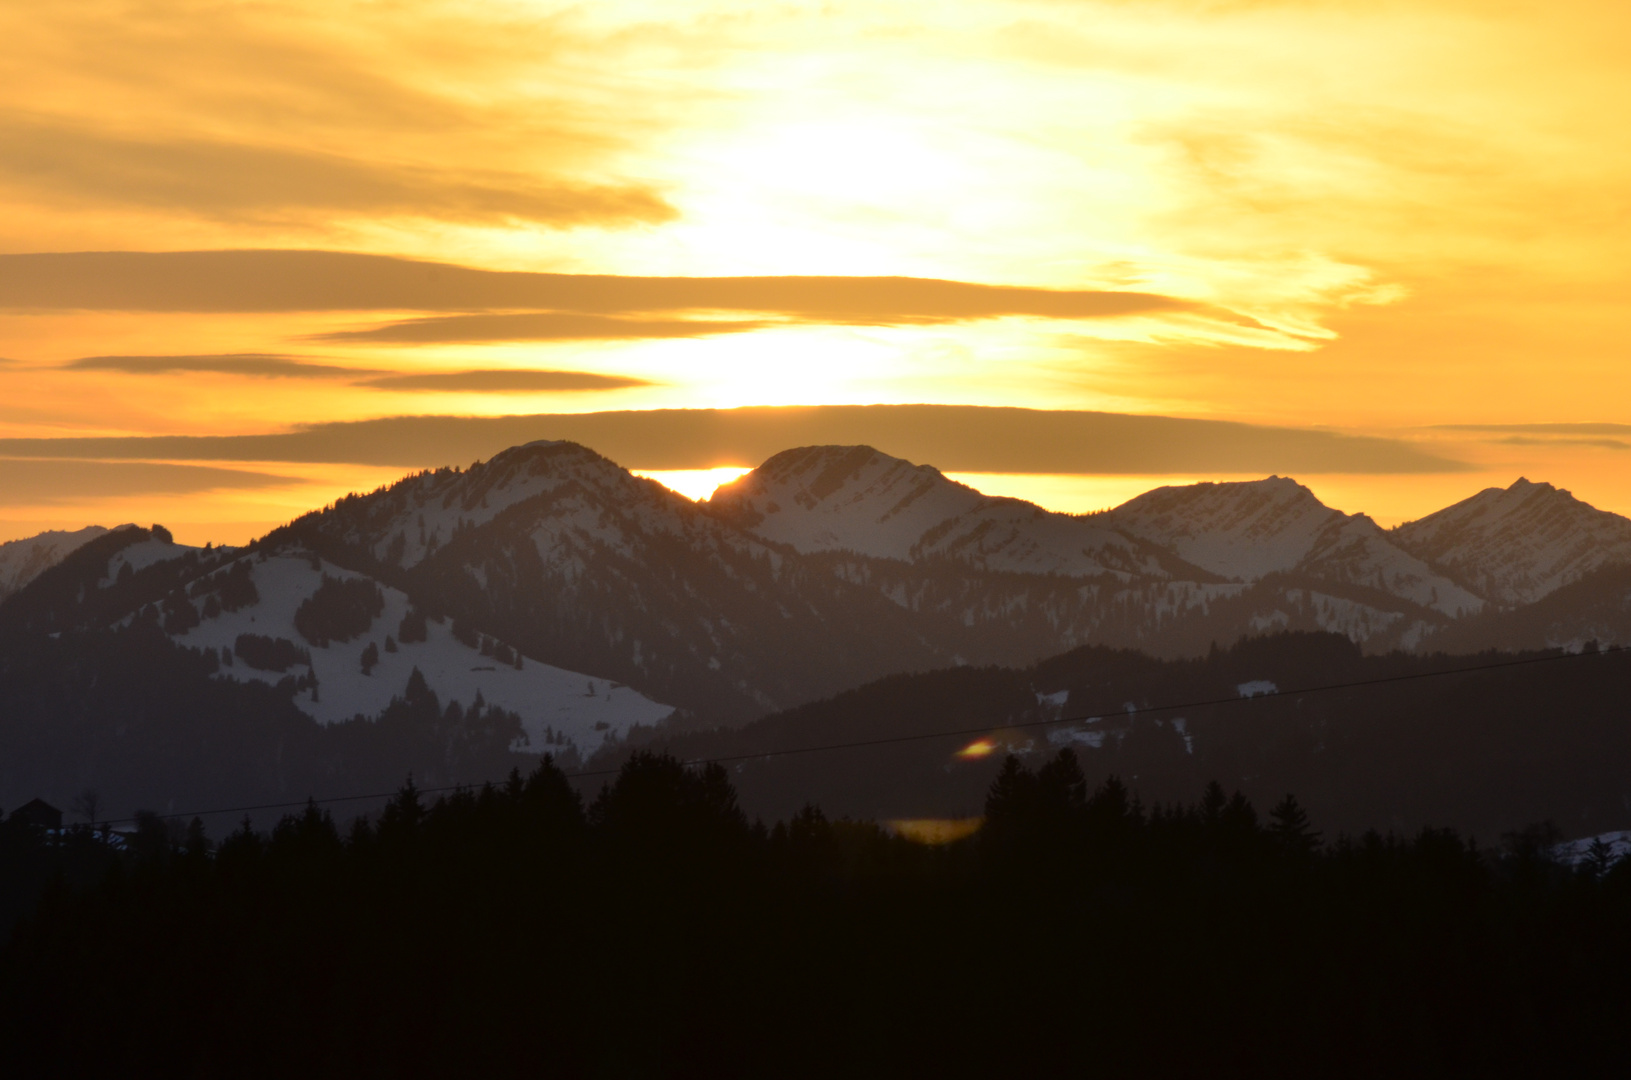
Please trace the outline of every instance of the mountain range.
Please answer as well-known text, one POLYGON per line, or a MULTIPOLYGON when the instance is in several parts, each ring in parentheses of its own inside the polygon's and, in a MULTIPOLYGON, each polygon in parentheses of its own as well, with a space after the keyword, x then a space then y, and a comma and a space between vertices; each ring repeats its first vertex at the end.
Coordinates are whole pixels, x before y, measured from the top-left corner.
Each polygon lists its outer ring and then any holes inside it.
MULTIPOLYGON (((291 709, 278 723, 352 724, 379 717, 418 693, 514 719, 508 753, 550 753, 579 761, 650 734, 738 725, 897 674, 984 664, 1020 668, 1085 645, 1137 650, 1159 658, 1197 657, 1245 638, 1289 630, 1340 634, 1370 653, 1579 648, 1631 641, 1631 520, 1593 508, 1551 485, 1518 480, 1392 530, 1326 506, 1291 478, 1159 488, 1101 514, 1069 515, 981 492, 866 446, 815 446, 785 451, 698 504, 571 442, 541 442, 515 447, 468 468, 430 470, 310 513, 242 548, 187 548, 159 527, 53 533, 0 547, 0 668, 44 637, 149 632, 206 659, 210 679, 278 695, 291 709)), ((28 772, 0 767, 0 798, 16 798, 28 772)), ((59 786, 95 782, 66 764, 53 773, 59 786)))

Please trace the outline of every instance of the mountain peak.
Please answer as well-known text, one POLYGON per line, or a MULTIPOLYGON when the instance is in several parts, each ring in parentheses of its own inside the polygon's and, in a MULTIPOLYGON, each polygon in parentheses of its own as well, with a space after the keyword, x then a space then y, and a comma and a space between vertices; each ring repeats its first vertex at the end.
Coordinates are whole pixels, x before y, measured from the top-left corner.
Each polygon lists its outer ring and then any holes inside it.
POLYGON ((1568 490, 1558 488, 1548 482, 1533 482, 1521 476, 1505 489, 1506 493, 1523 497, 1538 495, 1558 494, 1567 497, 1573 497, 1568 490))
POLYGON ((864 445, 819 445, 794 448, 774 455, 755 470, 718 489, 707 503, 711 512, 767 539, 789 544, 803 551, 848 550, 880 557, 905 558, 926 531, 944 521, 973 510, 988 499, 980 493, 948 479, 931 466, 913 464, 864 445))
POLYGON ((1420 559, 1399 548, 1367 515, 1347 515, 1322 503, 1309 488, 1290 478, 1273 476, 1257 481, 1209 483, 1155 489, 1098 517, 1129 534, 1175 552, 1182 559, 1221 576, 1254 581, 1271 574, 1295 572, 1332 581, 1379 588, 1423 606, 1435 607, 1449 615, 1480 608, 1482 599, 1429 569, 1420 559))
POLYGON ((755 470, 717 491, 709 503, 710 512, 764 539, 784 543, 802 552, 847 551, 874 557, 913 561, 925 558, 953 558, 988 571, 1096 576, 1109 573, 1169 578, 1171 568, 1137 542, 1091 518, 1054 513, 1023 500, 990 496, 945 477, 937 468, 902 460, 865 445, 803 447, 777 454, 755 470))
MULTIPOLYGON (((652 481, 641 479, 591 449, 567 440, 540 440, 506 449, 463 470, 441 469, 415 474, 371 495, 349 497, 329 511, 310 514, 285 528, 296 538, 313 529, 368 548, 374 560, 403 569, 414 567, 451 541, 461 530, 483 525, 521 503, 548 495, 557 514, 593 514, 586 506, 630 508, 655 502, 693 508, 690 501, 652 481), (567 498, 574 491, 582 498, 567 498)), ((280 529, 267 539, 282 539, 280 529)))
POLYGON ((1321 531, 1345 516, 1321 503, 1310 490, 1290 478, 1271 476, 1258 481, 1214 482, 1156 488, 1098 516, 1102 521, 1133 535, 1176 551, 1181 558, 1216 573, 1253 580, 1271 572, 1290 570, 1311 551, 1321 531))
POLYGON ((1460 574, 1496 602, 1510 605, 1534 602, 1559 587, 1609 563, 1631 562, 1631 520, 1596 508, 1550 483, 1536 483, 1522 477, 1506 488, 1489 487, 1456 504, 1393 530, 1396 541, 1414 553, 1460 574))
POLYGON ((919 474, 928 482, 944 478, 938 470, 929 465, 917 465, 884 453, 868 445, 814 445, 787 450, 774 455, 753 472, 766 484, 797 485, 803 494, 819 502, 866 478, 873 477, 882 472, 919 474))

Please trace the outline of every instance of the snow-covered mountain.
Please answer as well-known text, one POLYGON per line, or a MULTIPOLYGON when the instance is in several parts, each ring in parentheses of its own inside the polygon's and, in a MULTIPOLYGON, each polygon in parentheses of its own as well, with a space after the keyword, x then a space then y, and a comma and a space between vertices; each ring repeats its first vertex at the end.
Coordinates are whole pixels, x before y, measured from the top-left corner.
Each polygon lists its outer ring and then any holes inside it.
POLYGON ((1507 607, 1534 603, 1559 588, 1610 564, 1631 564, 1631 520, 1590 506, 1563 489, 1521 478, 1507 488, 1488 488, 1461 502, 1393 530, 1390 535, 1400 547, 1451 572, 1493 602, 1507 607))
POLYGON ((870 587, 847 580, 704 511, 695 503, 576 444, 540 442, 513 448, 469 469, 423 473, 366 496, 353 496, 269 535, 260 545, 274 551, 292 543, 405 590, 430 611, 450 613, 549 662, 636 687, 658 698, 723 717, 743 717, 828 694, 890 672, 955 663, 962 629, 949 618, 907 611, 870 587))
MULTIPOLYGON (((298 708, 324 723, 379 713, 416 668, 442 700, 481 700, 518 714, 535 748, 574 746, 583 753, 676 707, 706 722, 732 722, 828 696, 886 674, 964 664, 1025 664, 1079 645, 1104 644, 1171 656, 1204 654, 1212 644, 1283 629, 1336 631, 1371 649, 1481 648, 1512 636, 1511 620, 1486 619, 1485 583, 1559 579, 1611 561, 1631 540, 1631 524, 1539 484, 1486 493, 1393 533, 1326 505, 1290 478, 1156 489, 1108 512, 1076 517, 985 494, 868 447, 808 447, 785 451, 699 505, 572 442, 540 442, 512 448, 470 468, 430 470, 308 515, 241 550, 184 548, 161 531, 130 529, 99 537, 81 549, 98 566, 89 578, 49 571, 5 606, 1 623, 38 633, 152 617, 178 642, 229 659, 220 677, 276 684, 299 668, 298 708), (331 582, 365 581, 381 598, 365 629, 336 640, 312 640, 293 621, 331 582), (287 642, 302 658, 278 671, 239 662, 237 643, 245 635, 287 642), (232 573, 252 599, 226 603, 214 582, 232 573), (399 632, 411 610, 425 624, 424 638, 399 632)), ((1567 594, 1546 610, 1546 641, 1617 640, 1615 612, 1578 610, 1567 594)))
POLYGON ((1095 577, 1107 574, 1163 580, 1211 580, 1211 576, 1193 566, 1179 565, 1169 552, 1084 517, 1052 512, 1022 500, 989 496, 947 478, 930 465, 915 465, 866 446, 815 446, 783 451, 740 479, 717 489, 707 504, 714 514, 762 538, 786 544, 802 552, 849 551, 875 557, 914 561, 941 556, 955 558, 982 570, 1095 577))
POLYGON ((1253 582, 1275 573, 1293 573, 1326 580, 1370 587, 1454 618, 1481 610, 1484 600, 1393 543, 1386 532, 1364 514, 1349 515, 1324 505, 1310 490, 1290 479, 1274 476, 1261 481, 1199 484, 1156 489, 1094 517, 1104 523, 1172 550, 1179 556, 1226 578, 1253 582))
POLYGON ((490 705, 518 715, 529 752, 589 755, 636 724, 655 725, 674 710, 619 683, 538 661, 495 637, 418 610, 402 591, 326 562, 297 544, 259 545, 254 549, 198 548, 176 543, 166 530, 125 526, 84 545, 0 607, 0 637, 124 627, 145 619, 180 646, 205 651, 218 660, 217 678, 283 687, 299 710, 322 724, 379 716, 395 697, 403 696, 415 670, 440 701, 490 705), (339 629, 323 608, 343 607, 339 629))
MULTIPOLYGON (((928 568, 938 559, 981 577, 980 605, 940 606, 970 625, 992 618, 992 610, 1042 609, 1055 629, 1056 644, 1115 643, 1166 651, 1282 628, 1324 629, 1389 646, 1414 646, 1449 621, 1482 609, 1484 599, 1397 545, 1371 519, 1325 507, 1308 489, 1288 479, 1161 488, 1101 514, 1076 516, 1049 512, 1021 500, 992 498, 943 477, 938 471, 888 456, 869 447, 810 447, 785 452, 716 492, 709 511, 763 539, 807 553, 844 552, 928 568), (1090 581, 1091 596, 1079 603, 1034 580, 1036 574, 1067 575, 1090 581)), ((852 575, 921 605, 925 598, 898 571, 876 564, 852 575)))
POLYGON ((543 440, 515 447, 469 469, 446 468, 422 472, 366 496, 354 495, 342 500, 325 520, 324 536, 354 548, 363 548, 382 565, 409 570, 437 553, 462 532, 486 526, 516 504, 531 501, 535 507, 548 506, 540 518, 551 539, 571 534, 615 541, 618 527, 601 518, 604 510, 637 520, 643 530, 683 531, 682 518, 671 511, 676 501, 689 503, 654 481, 643 479, 576 444, 543 440))
POLYGON ((91 526, 74 531, 47 531, 34 536, 0 544, 0 600, 24 587, 44 570, 57 563, 85 543, 102 535, 109 530, 99 526, 91 526))

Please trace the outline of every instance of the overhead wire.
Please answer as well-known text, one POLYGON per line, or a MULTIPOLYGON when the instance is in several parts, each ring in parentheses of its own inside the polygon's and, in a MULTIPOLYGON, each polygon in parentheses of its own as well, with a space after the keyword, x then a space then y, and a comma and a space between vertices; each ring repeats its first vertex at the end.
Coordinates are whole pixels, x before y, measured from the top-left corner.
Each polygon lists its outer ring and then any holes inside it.
MULTIPOLYGON (((681 765, 694 767, 841 750, 867 748, 921 741, 978 736, 1005 729, 1042 728, 1099 721, 1107 714, 1129 718, 1223 706, 1259 703, 1270 699, 1303 696, 1458 675, 1477 674, 1547 663, 1613 654, 1623 650, 1611 648, 1601 652, 1559 652, 1483 664, 1445 668, 1283 690, 1202 699, 1151 706, 1129 706, 1118 712, 1105 711, 1098 713, 1009 722, 857 740, 833 742, 684 760, 681 765)), ((393 798, 402 793, 400 788, 394 791, 336 796, 154 815, 162 820, 214 816, 393 798)), ((593 779, 617 774, 619 766, 599 769, 563 772, 568 780, 593 779)), ((421 796, 473 790, 470 783, 415 789, 421 796)), ((136 822, 136 817, 101 820, 95 824, 105 827, 136 822)))

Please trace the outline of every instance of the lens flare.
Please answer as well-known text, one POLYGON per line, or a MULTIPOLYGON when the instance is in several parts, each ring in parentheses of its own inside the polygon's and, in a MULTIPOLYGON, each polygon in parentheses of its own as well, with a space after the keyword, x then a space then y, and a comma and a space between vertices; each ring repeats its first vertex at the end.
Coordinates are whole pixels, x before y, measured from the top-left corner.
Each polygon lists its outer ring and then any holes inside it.
POLYGON ((984 822, 982 817, 955 819, 898 819, 886 821, 884 826, 895 835, 913 842, 929 845, 944 845, 964 839, 976 832, 984 822))
POLYGON ((987 738, 981 738, 975 740, 963 748, 955 752, 954 757, 965 760, 971 760, 983 758, 990 755, 998 749, 997 743, 987 738))

